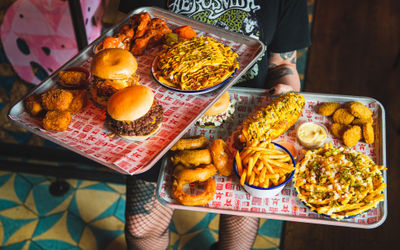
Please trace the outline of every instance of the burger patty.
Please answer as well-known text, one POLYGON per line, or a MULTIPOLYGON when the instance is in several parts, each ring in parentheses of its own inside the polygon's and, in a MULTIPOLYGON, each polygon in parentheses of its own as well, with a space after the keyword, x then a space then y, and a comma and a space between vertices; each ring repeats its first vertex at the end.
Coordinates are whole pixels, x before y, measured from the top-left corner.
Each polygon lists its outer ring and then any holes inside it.
POLYGON ((161 105, 154 99, 152 106, 148 112, 143 116, 136 120, 132 121, 120 121, 114 120, 107 112, 106 122, 110 129, 119 135, 138 136, 143 136, 148 134, 157 128, 160 123, 162 122, 163 118, 163 109, 161 105))
POLYGON ((96 88, 97 94, 97 95, 107 97, 109 97, 120 89, 137 84, 138 80, 136 74, 134 74, 127 79, 125 80, 116 80, 104 79, 96 77, 94 77, 94 81, 93 83, 96 88))

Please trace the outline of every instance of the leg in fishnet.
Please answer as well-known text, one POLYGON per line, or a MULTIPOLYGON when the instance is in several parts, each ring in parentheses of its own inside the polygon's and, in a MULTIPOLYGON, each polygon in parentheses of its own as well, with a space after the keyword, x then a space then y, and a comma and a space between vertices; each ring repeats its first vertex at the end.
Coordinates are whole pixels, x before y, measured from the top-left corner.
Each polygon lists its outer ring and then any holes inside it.
POLYGON ((153 250, 166 249, 169 243, 169 224, 172 218, 173 210, 164 206, 158 202, 155 196, 156 184, 151 182, 146 182, 141 180, 137 180, 133 177, 128 177, 127 180, 126 192, 125 233, 127 245, 129 249, 138 249, 142 250, 149 249, 153 250))
POLYGON ((219 237, 219 249, 230 250, 230 249, 241 250, 247 250, 251 249, 253 245, 257 235, 259 223, 259 218, 239 216, 227 215, 220 214, 219 237))

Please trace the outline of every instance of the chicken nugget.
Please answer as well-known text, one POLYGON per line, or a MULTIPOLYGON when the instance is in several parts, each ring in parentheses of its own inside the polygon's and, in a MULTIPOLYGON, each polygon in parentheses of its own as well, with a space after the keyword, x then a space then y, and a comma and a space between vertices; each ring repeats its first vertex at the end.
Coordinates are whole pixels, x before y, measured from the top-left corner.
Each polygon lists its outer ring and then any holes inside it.
POLYGON ((372 116, 372 111, 367 107, 361 103, 359 102, 351 102, 348 104, 348 108, 351 114, 358 118, 365 119, 366 119, 372 116))
POLYGON ((373 119, 371 115, 370 117, 369 117, 365 119, 359 118, 355 118, 352 123, 354 125, 361 125, 359 126, 370 123, 372 124, 373 123, 373 119))
POLYGON ((72 114, 81 113, 84 107, 86 106, 87 102, 87 95, 86 90, 71 90, 71 92, 73 95, 73 99, 68 109, 72 114))
POLYGON ((47 110, 56 110, 63 111, 68 109, 73 99, 73 95, 70 91, 62 89, 52 89, 42 94, 41 97, 43 107, 47 110))
POLYGON ((40 95, 31 95, 24 101, 26 111, 33 116, 39 116, 44 114, 44 110, 41 104, 41 99, 40 95))
POLYGON ((179 151, 171 157, 171 160, 174 166, 180 163, 186 167, 194 166, 198 166, 202 164, 210 164, 212 161, 211 154, 209 149, 197 149, 193 150, 187 150, 179 151))
POLYGON ((346 110, 348 109, 342 108, 338 108, 334 113, 332 118, 335 123, 338 123, 346 125, 350 124, 354 119, 354 116, 346 110))
POLYGON ((367 144, 372 144, 374 141, 374 132, 373 128, 372 123, 367 123, 363 125, 362 126, 362 132, 364 139, 367 144))
POLYGON ((63 111, 56 110, 52 111, 48 111, 45 116, 43 120, 43 125, 44 129, 54 131, 63 131, 67 130, 69 125, 71 121, 71 113, 68 111, 63 111))
POLYGON ((325 102, 321 104, 318 109, 318 113, 324 116, 330 116, 340 107, 340 103, 336 102, 325 102))
POLYGON ((345 130, 349 127, 346 125, 341 124, 337 123, 333 123, 330 127, 332 133, 336 138, 341 139, 345 130))
POLYGON ((67 70, 65 71, 60 71, 58 74, 58 82, 62 87, 69 88, 79 88, 83 87, 87 85, 87 78, 88 74, 82 71, 72 70, 67 70))
POLYGON ((352 147, 355 146, 362 137, 362 131, 360 126, 356 125, 355 125, 346 130, 343 134, 343 140, 344 144, 348 147, 352 147))

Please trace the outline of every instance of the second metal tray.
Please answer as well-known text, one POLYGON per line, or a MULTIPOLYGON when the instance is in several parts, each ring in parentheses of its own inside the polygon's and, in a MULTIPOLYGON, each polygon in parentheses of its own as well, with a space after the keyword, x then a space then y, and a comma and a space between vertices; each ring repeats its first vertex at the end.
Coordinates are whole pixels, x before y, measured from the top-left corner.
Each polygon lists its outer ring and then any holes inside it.
MULTIPOLYGON (((163 161, 161 172, 159 176, 157 190, 157 197, 161 203, 172 208, 207 212, 218 213, 293 221, 349 227, 364 228, 376 228, 384 222, 387 216, 387 189, 384 190, 385 200, 379 203, 377 207, 365 213, 350 219, 338 221, 311 211, 297 198, 295 190, 290 183, 279 194, 272 198, 251 197, 241 186, 237 177, 233 175, 229 177, 220 176, 216 175, 217 191, 213 199, 205 206, 185 206, 176 202, 170 194, 171 172, 172 167, 166 157, 163 161)), ((354 148, 367 155, 378 164, 386 166, 386 157, 385 112, 383 107, 376 99, 365 97, 309 93, 300 93, 305 97, 306 105, 298 122, 307 121, 315 121, 324 124, 328 127, 331 122, 329 118, 320 115, 315 112, 315 106, 321 102, 333 101, 343 103, 350 101, 358 101, 366 105, 373 111, 375 142, 372 146, 360 141, 354 148)), ((228 139, 232 133, 254 108, 258 104, 262 105, 268 103, 270 99, 264 90, 259 89, 239 88, 234 87, 229 90, 231 97, 237 100, 235 116, 218 128, 212 129, 206 129, 195 126, 190 128, 187 135, 205 135, 211 140, 219 138, 228 139)), ((298 151, 303 148, 296 141, 295 125, 276 140, 288 141, 294 144, 298 151)), ((336 146, 342 146, 342 142, 329 134, 328 139, 336 146)), ((383 171, 384 180, 387 185, 386 171, 383 171)))

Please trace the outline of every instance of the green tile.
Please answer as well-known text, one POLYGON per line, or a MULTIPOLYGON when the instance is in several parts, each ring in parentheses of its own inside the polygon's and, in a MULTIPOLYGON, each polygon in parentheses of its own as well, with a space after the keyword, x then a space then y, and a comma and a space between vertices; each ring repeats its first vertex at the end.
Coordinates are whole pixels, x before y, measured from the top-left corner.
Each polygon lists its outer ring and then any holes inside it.
POLYGON ((64 212, 60 212, 55 214, 39 218, 39 222, 32 237, 36 237, 44 233, 50 229, 51 231, 51 227, 53 227, 60 219, 63 216, 64 212))
POLYGON ((17 231, 22 227, 35 220, 36 219, 23 219, 19 220, 17 219, 13 219, 3 216, 0 215, 0 221, 4 229, 4 233, 3 242, 1 242, 2 247, 3 246, 13 234, 17 231))
POLYGON ((69 233, 71 237, 75 242, 79 242, 81 236, 85 226, 86 225, 84 221, 78 216, 70 212, 67 216, 67 228, 69 233))
POLYGON ((15 191, 18 197, 21 202, 24 202, 30 191, 33 186, 30 182, 29 182, 23 177, 19 175, 16 175, 15 179, 14 184, 15 191))

